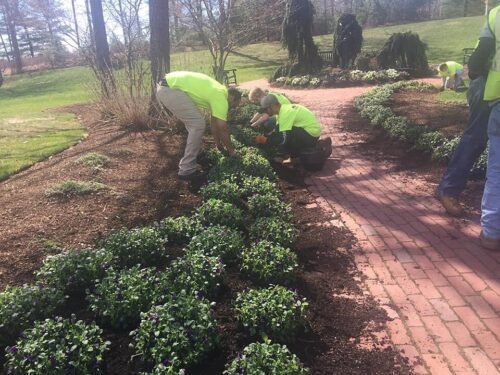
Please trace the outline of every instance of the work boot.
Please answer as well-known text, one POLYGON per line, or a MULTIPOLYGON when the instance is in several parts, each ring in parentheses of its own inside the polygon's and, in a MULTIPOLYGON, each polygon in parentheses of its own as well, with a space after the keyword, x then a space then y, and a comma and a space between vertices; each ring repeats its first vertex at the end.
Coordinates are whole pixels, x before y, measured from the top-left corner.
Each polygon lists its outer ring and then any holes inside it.
POLYGON ((192 182, 193 181, 202 179, 206 177, 206 174, 199 170, 196 170, 196 171, 190 174, 186 175, 178 175, 178 177, 180 180, 192 182))
POLYGON ((481 230, 480 237, 480 241, 483 248, 493 251, 500 251, 500 239, 497 239, 485 237, 484 233, 481 230))
POLYGON ((448 214, 452 216, 459 216, 463 215, 464 211, 457 198, 452 197, 444 195, 438 193, 438 198, 448 214))

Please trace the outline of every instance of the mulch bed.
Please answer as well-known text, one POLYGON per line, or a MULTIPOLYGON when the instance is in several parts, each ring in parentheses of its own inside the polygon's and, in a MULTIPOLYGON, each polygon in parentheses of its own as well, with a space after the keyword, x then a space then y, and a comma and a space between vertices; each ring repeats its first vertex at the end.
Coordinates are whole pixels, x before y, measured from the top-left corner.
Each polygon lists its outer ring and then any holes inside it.
MULTIPOLYGON (((144 224, 168 215, 185 214, 200 203, 200 198, 188 190, 187 185, 176 180, 177 164, 183 149, 183 135, 153 131, 142 133, 126 133, 114 127, 100 125, 95 115, 85 107, 74 107, 89 130, 89 136, 84 142, 25 171, 0 184, 0 226, 8 229, 0 233, 0 287, 32 281, 33 273, 47 253, 43 246, 49 239, 67 248, 88 245, 114 228, 144 224), (60 201, 44 197, 44 192, 49 187, 66 179, 97 180, 112 187, 114 191, 60 201), (74 161, 89 151, 100 152, 112 157, 111 166, 100 172, 94 172, 74 161)), ((360 275, 356 269, 352 251, 352 235, 344 229, 323 224, 333 219, 316 206, 299 176, 283 169, 281 186, 285 193, 285 199, 293 205, 295 223, 302 233, 295 247, 301 261, 301 266, 296 285, 300 293, 310 301, 310 326, 290 347, 311 370, 312 374, 324 375, 339 374, 410 374, 411 370, 405 360, 385 342, 377 342, 377 333, 387 319, 386 313, 359 288, 360 275)), ((229 267, 226 282, 216 304, 216 316, 219 322, 220 345, 193 374, 202 375, 221 374, 226 362, 252 340, 240 328, 231 309, 236 293, 252 285, 234 268, 229 267)), ((108 374, 125 375, 139 373, 134 364, 128 361, 132 353, 129 344, 128 332, 114 333, 105 328, 105 337, 114 343, 107 356, 108 374)), ((81 298, 69 299, 64 315, 77 311, 77 317, 87 320, 92 318, 81 298)))

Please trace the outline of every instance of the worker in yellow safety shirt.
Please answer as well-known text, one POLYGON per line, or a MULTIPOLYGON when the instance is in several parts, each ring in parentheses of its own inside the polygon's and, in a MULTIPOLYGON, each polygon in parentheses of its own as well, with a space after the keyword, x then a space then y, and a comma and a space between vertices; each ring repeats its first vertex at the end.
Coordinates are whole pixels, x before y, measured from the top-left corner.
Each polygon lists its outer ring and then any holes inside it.
POLYGON ((210 113, 211 132, 217 146, 224 146, 231 157, 235 157, 236 153, 231 141, 227 121, 229 108, 236 108, 239 104, 242 94, 235 88, 227 88, 209 76, 200 73, 180 71, 167 74, 158 85, 157 92, 157 99, 180 120, 183 122, 188 132, 184 155, 179 164, 179 178, 185 180, 191 180, 201 174, 198 170, 197 159, 202 147, 202 138, 206 128, 204 116, 200 110, 204 109, 210 113))
POLYGON ((442 90, 446 89, 450 89, 455 90, 459 87, 465 85, 462 77, 464 73, 463 65, 453 61, 449 61, 444 63, 440 64, 438 71, 438 75, 442 78, 443 81, 442 90))
MULTIPOLYGON (((268 134, 275 130, 277 123, 277 116, 269 116, 265 111, 261 110, 254 115, 250 121, 250 126, 254 128, 261 129, 264 133, 268 134)), ((249 101, 254 104, 260 105, 261 99, 267 95, 271 95, 275 96, 280 104, 291 104, 290 100, 284 95, 279 93, 271 92, 267 92, 259 88, 255 88, 250 91, 249 96, 249 101)))

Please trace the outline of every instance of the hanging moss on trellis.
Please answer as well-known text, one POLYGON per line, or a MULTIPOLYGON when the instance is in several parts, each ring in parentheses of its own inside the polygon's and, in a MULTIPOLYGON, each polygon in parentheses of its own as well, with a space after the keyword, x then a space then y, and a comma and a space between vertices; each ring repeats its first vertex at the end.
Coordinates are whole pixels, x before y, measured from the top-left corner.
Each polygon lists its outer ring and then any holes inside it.
POLYGON ((427 45, 421 41, 418 34, 410 32, 393 34, 385 44, 383 48, 377 57, 380 68, 387 69, 391 68, 404 70, 414 76, 422 76, 428 74, 429 68, 426 52, 427 45))
POLYGON ((347 69, 351 67, 361 50, 363 40, 361 27, 357 21, 355 15, 351 14, 342 14, 339 19, 334 33, 333 54, 333 66, 339 66, 343 69, 347 69))

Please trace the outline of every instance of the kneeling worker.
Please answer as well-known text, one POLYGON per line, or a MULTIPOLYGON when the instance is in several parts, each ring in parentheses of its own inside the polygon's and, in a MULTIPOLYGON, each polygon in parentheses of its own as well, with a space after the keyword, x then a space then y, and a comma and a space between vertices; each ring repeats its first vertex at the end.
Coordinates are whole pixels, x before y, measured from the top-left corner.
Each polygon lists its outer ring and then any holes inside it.
POLYGON ((462 77, 464 73, 463 65, 453 61, 449 61, 444 63, 439 66, 439 76, 442 77, 443 83, 441 89, 443 90, 447 88, 449 89, 456 90, 461 86, 465 84, 462 77))
MULTIPOLYGON (((260 111, 254 115, 250 121, 250 126, 254 128, 262 127, 265 132, 270 132, 274 130, 278 121, 277 120, 277 116, 270 117, 267 113, 259 113, 263 111, 260 111)), ((276 97, 279 103, 283 105, 288 104, 292 104, 286 96, 282 94, 271 92, 266 93, 265 91, 260 88, 255 88, 250 91, 249 96, 249 101, 254 104, 260 105, 261 99, 267 95, 272 95, 276 97)))
MULTIPOLYGON (((267 95, 261 101, 261 109, 266 112, 269 116, 278 116, 278 130, 282 135, 282 143, 286 152, 287 152, 292 160, 300 156, 301 152, 307 149, 316 147, 321 133, 321 126, 315 115, 308 109, 302 105, 294 104, 281 104, 275 95, 267 95)), ((265 143, 265 138, 259 138, 261 143, 265 143)))
POLYGON ((242 94, 235 88, 227 88, 209 76, 200 73, 179 71, 167 74, 159 84, 157 90, 157 99, 180 120, 184 123, 188 134, 184 155, 179 164, 179 179, 190 180, 197 177, 199 173, 196 160, 202 146, 202 139, 206 127, 204 117, 199 108, 209 111, 211 118, 211 131, 217 146, 225 146, 230 156, 236 156, 235 150, 232 144, 227 123, 228 109, 238 107, 242 94))

